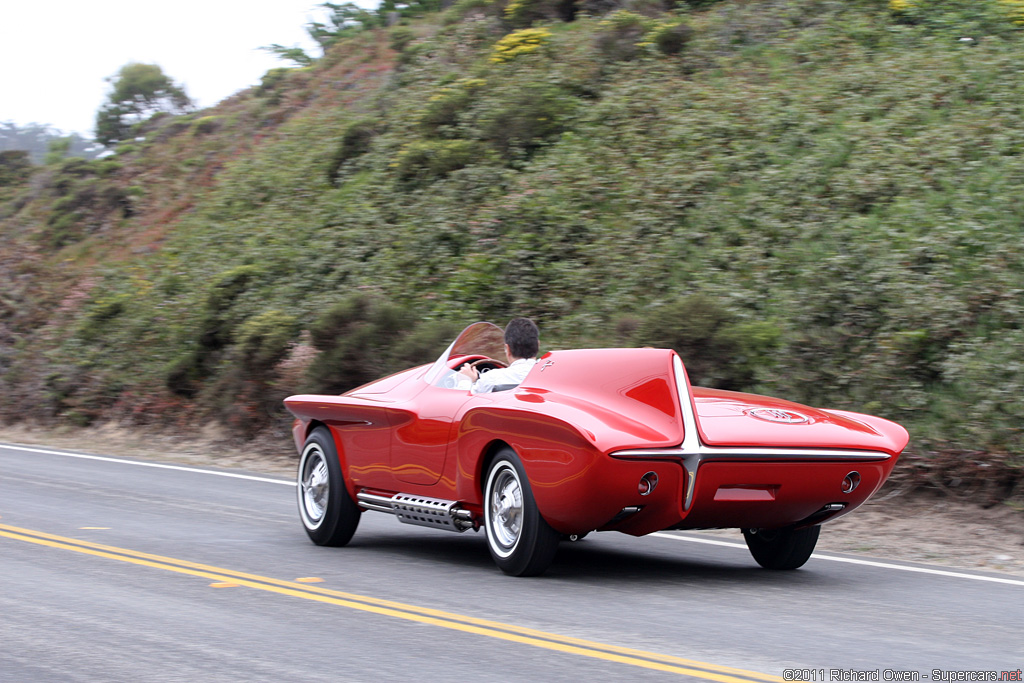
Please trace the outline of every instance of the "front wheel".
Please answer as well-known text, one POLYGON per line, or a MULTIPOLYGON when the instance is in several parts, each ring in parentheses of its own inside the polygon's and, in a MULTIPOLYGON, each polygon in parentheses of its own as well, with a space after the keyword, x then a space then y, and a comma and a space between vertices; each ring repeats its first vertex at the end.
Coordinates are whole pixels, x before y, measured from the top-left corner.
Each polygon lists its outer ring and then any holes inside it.
POLYGON ((789 570, 799 568, 810 558, 819 536, 821 526, 812 526, 801 529, 743 529, 743 535, 750 552, 757 563, 767 569, 789 570))
POLYGON ((301 520, 310 539, 319 546, 342 546, 348 543, 357 528, 362 511, 352 499, 345 487, 337 451, 332 436, 326 428, 321 427, 314 430, 305 442, 298 467, 297 486, 298 504, 301 520))
POLYGON ((528 479, 516 454, 510 449, 504 449, 498 455, 489 470, 485 488, 485 529, 490 553, 495 562, 504 573, 515 576, 535 576, 543 573, 554 559, 561 536, 550 527, 540 514, 532 494, 528 479))

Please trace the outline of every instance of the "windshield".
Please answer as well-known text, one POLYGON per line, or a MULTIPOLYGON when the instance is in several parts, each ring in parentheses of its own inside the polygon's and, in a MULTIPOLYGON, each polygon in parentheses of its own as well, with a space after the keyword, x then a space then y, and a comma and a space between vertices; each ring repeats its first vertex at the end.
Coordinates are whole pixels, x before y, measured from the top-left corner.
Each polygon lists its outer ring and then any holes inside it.
POLYGON ((430 369, 424 379, 430 384, 440 384, 444 377, 453 372, 449 367, 449 361, 462 356, 482 356, 499 360, 505 359, 503 329, 489 322, 479 322, 468 325, 437 360, 430 369))

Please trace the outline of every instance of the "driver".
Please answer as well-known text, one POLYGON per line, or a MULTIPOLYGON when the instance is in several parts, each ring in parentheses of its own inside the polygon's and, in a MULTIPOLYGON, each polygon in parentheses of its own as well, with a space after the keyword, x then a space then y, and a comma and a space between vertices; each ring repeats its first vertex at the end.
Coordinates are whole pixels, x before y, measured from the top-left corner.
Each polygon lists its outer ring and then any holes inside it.
POLYGON ((474 381, 470 391, 475 394, 491 392, 496 386, 509 385, 518 386, 525 378, 536 362, 536 358, 539 348, 539 330, 532 320, 525 318, 515 318, 509 322, 504 332, 504 347, 509 364, 507 368, 491 370, 481 374, 467 363, 460 368, 459 372, 474 381))

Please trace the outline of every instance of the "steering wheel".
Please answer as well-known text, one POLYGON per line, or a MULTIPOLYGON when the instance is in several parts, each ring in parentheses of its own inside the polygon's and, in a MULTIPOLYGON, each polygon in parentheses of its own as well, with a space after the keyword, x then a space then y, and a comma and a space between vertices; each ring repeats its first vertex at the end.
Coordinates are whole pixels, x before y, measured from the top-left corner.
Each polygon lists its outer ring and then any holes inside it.
POLYGON ((484 358, 470 363, 470 366, 477 370, 481 375, 491 370, 504 368, 508 367, 507 364, 497 360, 488 358, 484 358))

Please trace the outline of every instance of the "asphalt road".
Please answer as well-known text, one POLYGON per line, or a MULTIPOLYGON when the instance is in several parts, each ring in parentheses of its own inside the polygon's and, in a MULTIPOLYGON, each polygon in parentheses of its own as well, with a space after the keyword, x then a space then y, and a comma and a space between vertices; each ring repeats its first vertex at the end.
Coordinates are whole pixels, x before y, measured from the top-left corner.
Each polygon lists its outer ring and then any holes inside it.
POLYGON ((710 544, 687 534, 660 534, 638 539, 618 534, 593 534, 579 543, 564 543, 554 565, 543 578, 506 578, 491 563, 482 533, 455 534, 399 524, 392 516, 366 512, 350 546, 334 550, 310 544, 297 518, 293 484, 272 477, 74 454, 38 447, 0 446, 0 681, 409 681, 450 680, 523 681, 715 680, 724 683, 783 680, 787 670, 798 670, 802 680, 932 680, 933 670, 1013 672, 1024 666, 1024 580, 897 562, 872 562, 834 555, 813 557, 803 569, 792 572, 765 572, 735 543, 710 544))

